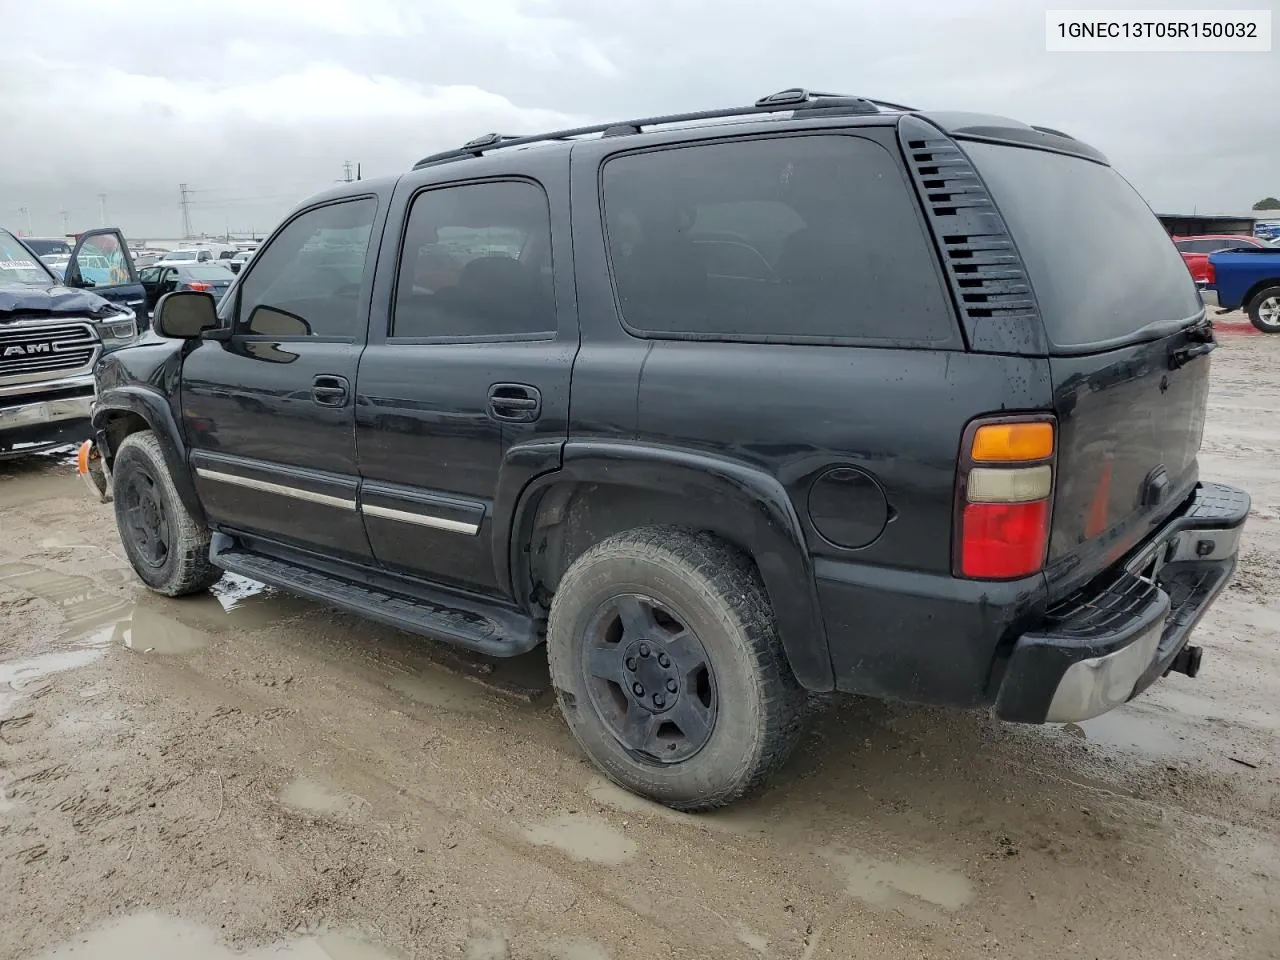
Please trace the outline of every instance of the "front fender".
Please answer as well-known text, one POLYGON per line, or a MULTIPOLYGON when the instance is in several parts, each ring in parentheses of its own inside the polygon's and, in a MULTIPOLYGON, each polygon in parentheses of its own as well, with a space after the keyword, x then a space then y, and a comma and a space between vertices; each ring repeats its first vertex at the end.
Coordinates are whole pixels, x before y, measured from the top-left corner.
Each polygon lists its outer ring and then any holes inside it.
POLYGON ((140 418, 155 435, 160 444, 175 487, 185 506, 194 519, 203 524, 205 518, 186 459, 183 436, 165 395, 152 387, 138 384, 128 384, 100 389, 91 407, 91 419, 96 441, 109 467, 113 463, 119 442, 124 437, 115 435, 108 429, 111 421, 122 414, 140 418))
POLYGON ((507 575, 522 568, 539 502, 550 489, 562 484, 590 484, 617 487, 662 497, 664 516, 653 516, 648 522, 676 522, 712 531, 749 552, 758 567, 771 603, 780 637, 796 678, 809 690, 826 691, 835 687, 823 621, 820 615, 813 568, 798 516, 782 485, 775 478, 740 462, 695 451, 635 443, 585 441, 565 444, 561 468, 536 477, 523 489, 514 505, 495 503, 495 517, 511 517, 507 575))

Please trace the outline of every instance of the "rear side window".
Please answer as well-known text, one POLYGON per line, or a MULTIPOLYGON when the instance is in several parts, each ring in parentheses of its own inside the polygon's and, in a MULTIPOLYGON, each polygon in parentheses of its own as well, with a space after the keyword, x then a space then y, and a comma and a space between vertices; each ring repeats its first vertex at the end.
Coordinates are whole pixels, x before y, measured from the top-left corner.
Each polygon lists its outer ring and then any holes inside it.
POLYGON ((940 272, 908 184, 892 155, 874 142, 853 136, 822 135, 760 139, 683 147, 620 157, 607 162, 603 175, 604 211, 616 290, 624 322, 635 331, 655 336, 742 340, 936 342, 954 337, 954 323, 940 272))
POLYGON ((1134 188, 1111 167, 1084 159, 1035 149, 966 141, 963 146, 982 176, 1009 229, 1025 265, 1052 345, 1061 348, 1079 348, 1126 340, 1148 324, 1189 320, 1204 308, 1183 259, 1155 215, 1134 188))
POLYGON ((479 338, 551 336, 557 325, 552 284, 551 229, 548 201, 541 187, 527 181, 497 181, 439 188, 423 192, 412 202, 403 246, 392 321, 391 337, 460 340, 479 338))

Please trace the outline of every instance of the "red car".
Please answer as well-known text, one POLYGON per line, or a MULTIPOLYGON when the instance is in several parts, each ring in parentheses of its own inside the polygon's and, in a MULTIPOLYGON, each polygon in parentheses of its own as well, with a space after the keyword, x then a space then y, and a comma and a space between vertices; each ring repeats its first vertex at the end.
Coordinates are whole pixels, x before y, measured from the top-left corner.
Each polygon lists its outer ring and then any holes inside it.
POLYGON ((1200 236, 1173 237, 1173 242, 1181 254, 1197 285, 1203 286, 1211 281, 1208 258, 1210 253, 1225 249, 1244 247, 1270 247, 1275 245, 1256 237, 1239 235, 1198 235, 1200 236))

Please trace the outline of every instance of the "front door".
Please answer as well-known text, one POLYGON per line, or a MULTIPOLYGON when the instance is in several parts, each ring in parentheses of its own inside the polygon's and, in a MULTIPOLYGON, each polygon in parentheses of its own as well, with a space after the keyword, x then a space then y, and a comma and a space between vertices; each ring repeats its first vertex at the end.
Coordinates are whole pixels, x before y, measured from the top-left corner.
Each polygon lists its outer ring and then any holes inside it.
POLYGON ((386 235, 404 237, 398 258, 384 255, 376 287, 369 345, 362 359, 357 386, 356 423, 362 481, 361 504, 374 556, 390 570, 500 595, 506 591, 495 575, 494 551, 507 551, 507 530, 492 520, 498 486, 517 491, 536 473, 557 467, 567 432, 570 373, 578 342, 567 217, 550 215, 549 195, 556 210, 567 210, 567 157, 548 158, 541 172, 522 156, 521 171, 538 173, 539 179, 495 179, 459 184, 441 182, 451 171, 432 168, 401 178, 393 210, 408 208, 407 223, 389 223, 386 235))
POLYGON ((135 312, 139 331, 148 327, 148 313, 145 291, 134 265, 131 254, 122 233, 117 228, 105 228, 81 233, 74 247, 65 272, 66 286, 90 289, 94 294, 135 312))
POLYGON ((279 230, 243 274, 219 311, 225 323, 231 323, 229 340, 200 340, 183 364, 182 409, 196 485, 212 525, 226 532, 250 535, 273 543, 361 560, 371 554, 357 507, 357 478, 353 409, 357 365, 364 345, 374 254, 370 254, 370 239, 379 205, 376 197, 369 196, 313 206, 292 218, 279 230))

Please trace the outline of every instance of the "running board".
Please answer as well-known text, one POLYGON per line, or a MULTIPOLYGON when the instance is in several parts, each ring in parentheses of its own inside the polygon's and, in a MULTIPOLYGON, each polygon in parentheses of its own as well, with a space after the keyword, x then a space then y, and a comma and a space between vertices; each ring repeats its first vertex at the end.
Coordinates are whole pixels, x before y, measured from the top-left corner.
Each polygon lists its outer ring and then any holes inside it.
POLYGON ((496 657, 518 656, 535 648, 542 640, 536 621, 518 611, 490 605, 474 599, 423 586, 415 587, 416 597, 392 588, 382 589, 358 584, 334 574, 322 572, 299 563, 249 551, 229 537, 215 533, 209 559, 222 569, 320 602, 327 603, 394 627, 496 657))

